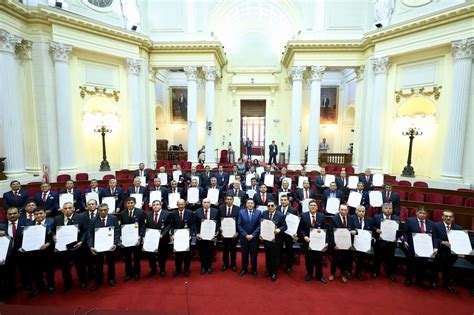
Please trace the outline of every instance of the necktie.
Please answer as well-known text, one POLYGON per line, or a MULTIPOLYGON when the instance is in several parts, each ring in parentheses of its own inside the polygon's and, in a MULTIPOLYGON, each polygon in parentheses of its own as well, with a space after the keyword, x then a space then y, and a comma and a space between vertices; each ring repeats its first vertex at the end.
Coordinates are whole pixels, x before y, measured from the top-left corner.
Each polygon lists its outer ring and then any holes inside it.
POLYGON ((363 219, 361 218, 359 218, 360 226, 361 229, 363 229, 363 219))
POLYGON ((207 221, 208 217, 208 211, 209 210, 205 209, 204 213, 204 217, 207 221))
POLYGON ((269 215, 269 220, 272 220, 273 215, 271 212, 269 215))
POLYGON ((28 216, 28 220, 31 221, 33 221, 33 214, 30 213, 28 216))
POLYGON ((251 220, 252 219, 253 211, 249 211, 249 219, 251 220))
POLYGON ((425 233, 424 221, 420 221, 420 229, 421 233, 425 233))
POLYGON ((235 189, 235 193, 234 196, 238 196, 238 191, 239 190, 235 189))
POLYGON ((366 181, 369 182, 369 176, 366 176, 366 181))
POLYGON ((183 221, 183 215, 184 211, 180 211, 180 220, 183 221))
POLYGON ((287 212, 286 208, 282 208, 282 212, 285 216, 286 214, 286 210, 287 212))
POLYGON ((342 219, 343 223, 342 221, 343 227, 347 227, 346 217, 344 216, 342 217, 343 221, 342 219))
POLYGON ((231 215, 231 208, 229 207, 227 211, 227 216, 230 217, 231 215))
POLYGON ((129 211, 129 217, 132 218, 133 218, 133 210, 129 211))
POLYGON ((102 227, 105 227, 106 225, 105 218, 103 218, 102 221, 102 227))
POLYGON ((66 218, 65 223, 65 225, 68 225, 69 223, 69 218, 66 218))
POLYGON ((47 193, 43 193, 43 195, 42 199, 43 203, 45 203, 47 198, 47 193))
POLYGON ((137 186, 135 189, 136 194, 137 193, 139 193, 139 188, 137 186))
POLYGON ((308 199, 309 198, 308 194, 308 190, 306 188, 305 191, 305 199, 308 199))
POLYGON ((262 193, 262 203, 265 204, 265 195, 266 194, 262 193))
POLYGON ((389 191, 387 194, 387 201, 390 201, 391 194, 389 191))
POLYGON ((447 231, 449 232, 451 228, 450 225, 447 225, 447 231))
POLYGON ((15 239, 17 228, 16 229, 16 224, 14 221, 12 224, 12 233, 13 239, 15 239))
POLYGON ((154 216, 154 221, 153 221, 155 225, 158 223, 158 213, 155 213, 154 216))
POLYGON ((311 222, 312 227, 315 227, 316 226, 316 222, 315 215, 312 215, 312 224, 311 222))
POLYGON ((92 211, 90 214, 90 219, 92 222, 94 215, 94 214, 92 211))
POLYGON ((18 192, 16 191, 14 191, 14 198, 17 199, 18 197, 18 192))
POLYGON ((115 195, 115 189, 111 189, 111 194, 112 196, 115 195))

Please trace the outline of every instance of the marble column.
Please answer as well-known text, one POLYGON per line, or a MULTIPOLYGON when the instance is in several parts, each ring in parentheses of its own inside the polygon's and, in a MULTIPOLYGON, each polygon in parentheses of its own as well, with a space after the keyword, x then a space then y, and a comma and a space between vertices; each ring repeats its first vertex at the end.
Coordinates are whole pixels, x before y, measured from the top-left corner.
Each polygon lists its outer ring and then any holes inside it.
POLYGON ((194 165, 198 163, 198 146, 197 113, 197 67, 193 66, 189 66, 184 68, 186 74, 188 87, 187 109, 188 123, 188 145, 187 149, 188 155, 188 160, 194 165))
POLYGON ((0 110, 3 122, 2 130, 3 154, 6 158, 5 163, 5 172, 8 177, 14 177, 25 173, 24 138, 22 124, 22 114, 21 110, 18 71, 18 63, 15 57, 15 47, 20 44, 22 40, 21 38, 0 28, 0 110))
POLYGON ((140 91, 139 84, 139 76, 142 64, 140 60, 138 60, 127 58, 126 62, 126 66, 128 73, 128 96, 129 100, 130 126, 130 132, 128 133, 130 138, 129 146, 130 152, 128 168, 131 169, 136 169, 142 161, 142 156, 141 121, 140 91))
POLYGON ((306 66, 293 66, 291 70, 291 74, 293 83, 292 92, 291 124, 290 151, 290 158, 289 162, 288 169, 293 170, 297 170, 301 169, 301 126, 302 104, 302 90, 303 76, 306 66))
POLYGON ((155 153, 156 148, 154 144, 156 143, 156 130, 157 126, 156 117, 156 89, 155 85, 156 83, 156 79, 157 69, 150 66, 149 69, 148 83, 149 99, 149 104, 148 108, 150 129, 148 135, 148 142, 146 143, 151 143, 151 147, 148 151, 148 160, 151 161, 151 166, 156 167, 156 151, 155 153))
POLYGON ((363 96, 364 78, 365 66, 361 65, 355 69, 356 77, 356 84, 355 107, 355 111, 354 134, 354 141, 352 163, 354 169, 359 169, 361 149, 363 142, 362 137, 363 135, 362 131, 363 125, 362 123, 363 113, 362 109, 363 105, 363 96))
POLYGON ((462 180, 462 171, 464 151, 464 145, 466 134, 470 91, 471 83, 472 61, 474 54, 474 37, 452 42, 452 52, 454 59, 451 100, 450 104, 448 125, 442 173, 442 176, 449 179, 462 180))
POLYGON ((69 62, 72 55, 72 46, 56 42, 50 42, 50 53, 54 62, 55 76, 56 120, 57 118, 58 137, 59 165, 59 172, 66 172, 75 170, 75 155, 74 134, 72 126, 72 102, 71 87, 70 66, 69 62))
POLYGON ((211 168, 216 166, 215 138, 216 129, 215 112, 215 81, 217 73, 215 66, 204 66, 203 70, 205 77, 205 100, 206 122, 206 142, 205 160, 207 165, 210 165, 211 168))
POLYGON ((322 76, 324 72, 326 67, 321 65, 311 66, 311 74, 310 107, 309 130, 308 153, 308 158, 306 166, 306 171, 318 170, 319 172, 320 169, 318 161, 319 151, 319 143, 320 115, 321 93, 321 84, 322 76))
POLYGON ((373 91, 374 89, 373 100, 371 110, 371 117, 369 141, 368 166, 370 168, 377 172, 383 171, 383 165, 382 160, 383 154, 384 124, 386 101, 386 85, 389 66, 389 56, 384 56, 382 57, 372 59, 372 64, 374 71, 374 82, 373 91))

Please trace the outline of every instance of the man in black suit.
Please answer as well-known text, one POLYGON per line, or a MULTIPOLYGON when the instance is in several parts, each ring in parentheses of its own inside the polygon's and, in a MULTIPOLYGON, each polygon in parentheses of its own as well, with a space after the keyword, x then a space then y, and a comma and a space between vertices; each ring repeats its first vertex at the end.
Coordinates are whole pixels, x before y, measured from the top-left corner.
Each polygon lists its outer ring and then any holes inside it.
POLYGON ((272 172, 271 166, 270 165, 266 165, 265 167, 265 171, 260 175, 260 184, 265 184, 265 177, 267 177, 267 175, 270 179, 272 175, 273 177, 273 181, 271 181, 271 186, 267 186, 267 189, 269 193, 273 193, 273 189, 275 180, 275 176, 272 172))
MULTIPOLYGON (((133 185, 128 188, 127 192, 127 196, 129 197, 133 194, 141 194, 142 196, 142 203, 140 204, 136 204, 136 207, 142 209, 148 202, 148 195, 146 187, 142 186, 141 184, 141 180, 139 177, 135 177, 133 181, 133 185)), ((125 207, 125 200, 124 202, 124 209, 125 207)))
POLYGON ((206 165, 203 173, 201 173, 200 183, 201 187, 202 187, 205 189, 209 186, 211 185, 211 179, 213 176, 212 172, 211 174, 210 166, 208 165, 206 165))
POLYGON ((95 259, 95 267, 96 273, 95 282, 90 290, 95 291, 100 287, 103 281, 103 270, 104 260, 106 260, 108 268, 108 280, 109 286, 115 286, 115 254, 114 252, 120 242, 120 228, 119 223, 115 216, 116 215, 108 214, 109 209, 107 204, 100 204, 96 213, 98 213, 90 224, 87 238, 88 246, 95 259), (112 230, 114 239, 113 244, 109 251, 99 252, 95 249, 95 230, 99 228, 108 228, 110 232, 112 230))
MULTIPOLYGON (((364 186, 362 182, 359 182, 357 185, 357 189, 355 190, 351 190, 351 192, 356 192, 360 194, 361 194, 362 198, 361 197, 360 205, 364 206, 364 211, 370 206, 369 193, 369 192, 364 190, 364 186)), ((354 216, 356 208, 352 207, 349 207, 349 213, 354 216)))
POLYGON ((316 176, 315 182, 317 190, 319 194, 323 194, 323 192, 329 187, 326 187, 325 182, 326 172, 324 168, 321 168, 320 173, 318 176, 316 176))
POLYGON ((117 180, 115 179, 110 179, 108 183, 108 188, 104 189, 103 196, 104 197, 114 197, 115 201, 115 213, 119 213, 123 208, 123 207, 124 196, 123 189, 119 187, 117 187, 117 180))
MULTIPOLYGON (((81 260, 85 262, 86 267, 87 279, 91 280, 96 277, 95 265, 96 261, 95 257, 90 250, 88 241, 86 238, 86 242, 82 244, 80 248, 80 252, 81 260)), ((86 211, 80 214, 82 216, 81 220, 88 230, 99 214, 97 210, 98 206, 96 199, 92 199, 87 202, 86 207, 86 211)))
POLYGON ((212 261, 213 253, 215 249, 215 238, 218 234, 220 223, 218 216, 218 210, 214 208, 211 208, 211 202, 209 198, 205 198, 202 203, 202 208, 197 209, 195 213, 196 218, 195 223, 197 237, 198 243, 199 254, 201 262, 201 267, 200 274, 202 275, 206 272, 212 275, 212 261), (212 220, 216 222, 216 227, 214 233, 214 238, 210 240, 206 240, 202 239, 201 234, 201 223, 205 220, 212 220))
POLYGON ((276 160, 276 159, 278 152, 278 148, 275 142, 276 141, 272 141, 272 142, 269 146, 269 160, 268 164, 270 165, 273 163, 277 163, 276 160))
POLYGON ((290 203, 294 200, 294 195, 289 184, 289 181, 287 180, 283 180, 280 189, 278 189, 277 196, 277 197, 282 195, 285 194, 287 195, 290 203), (282 193, 284 194, 281 194, 282 193))
POLYGON ((140 163, 138 169, 134 171, 134 177, 145 177, 146 183, 148 183, 150 179, 149 177, 149 173, 145 170, 145 166, 144 163, 140 163))
POLYGON ((90 187, 85 190, 83 195, 84 197, 83 204, 86 205, 90 198, 87 194, 92 192, 97 194, 99 199, 98 202, 99 204, 102 200, 102 199, 104 192, 104 190, 101 186, 100 188, 98 182, 96 179, 92 179, 90 182, 90 187))
POLYGON ((32 199, 28 199, 30 200, 27 200, 24 206, 23 210, 20 214, 20 217, 28 221, 34 221, 34 210, 35 210, 37 206, 35 201, 32 199))
MULTIPOLYGON (((293 265, 294 255, 293 245, 294 241, 298 239, 298 235, 296 234, 292 236, 285 233, 283 233, 282 238, 280 251, 281 255, 281 262, 285 260, 286 266, 286 270, 285 268, 287 274, 291 274, 293 265)), ((290 204, 288 195, 281 195, 280 200, 280 206, 277 207, 277 211, 281 212, 286 219, 287 214, 297 215, 296 209, 292 208, 290 204)))
MULTIPOLYGON (((190 210, 185 208, 185 203, 184 199, 180 199, 177 203, 178 208, 171 213, 172 217, 171 224, 172 232, 172 238, 174 238, 174 231, 178 229, 190 229, 190 240, 195 234, 195 218, 193 212, 190 210)), ((173 277, 177 277, 181 273, 183 269, 183 261, 184 263, 184 273, 185 277, 189 277, 190 273, 191 255, 191 250, 181 252, 175 252, 175 265, 176 269, 174 273, 173 272, 173 277)))
POLYGON ((180 194, 180 198, 185 199, 186 197, 186 196, 183 189, 177 186, 177 182, 173 180, 170 182, 170 186, 167 192, 168 202, 167 200, 168 208, 169 210, 173 210, 177 208, 170 208, 171 206, 169 203, 169 195, 173 193, 178 193, 180 194))
MULTIPOLYGON (((162 278, 166 277, 166 262, 168 251, 169 238, 169 234, 171 226, 171 213, 165 210, 163 210, 161 201, 155 200, 152 204, 152 211, 146 213, 146 229, 156 229, 160 230, 160 237, 158 249, 158 262, 160 269, 160 275, 162 278)), ((154 276, 157 272, 157 253, 147 253, 150 271, 147 275, 148 278, 154 276)))
POLYGON ((217 180, 217 185, 223 189, 225 189, 227 186, 229 178, 228 174, 226 172, 225 173, 222 165, 219 165, 218 167, 218 171, 214 173, 214 176, 217 180))
MULTIPOLYGON (((355 213, 352 217, 353 223, 355 229, 363 230, 372 231, 372 220, 366 214, 366 209, 362 204, 356 208, 355 213)), ((355 274, 357 278, 361 281, 365 279, 362 273, 362 269, 364 261, 368 254, 359 251, 355 251, 354 254, 356 262, 355 274)))
MULTIPOLYGON (((64 286, 62 292, 64 293, 70 290, 73 284, 71 270, 71 264, 74 263, 78 279, 79 280, 81 289, 84 290, 87 288, 87 281, 85 263, 80 256, 80 247, 86 242, 87 232, 87 226, 83 223, 82 216, 76 212, 72 202, 66 202, 63 206, 62 213, 54 218, 54 221, 56 233, 63 226, 76 225, 78 232, 77 241, 75 245, 65 251, 57 252, 59 263, 61 267, 62 275, 64 286)), ((56 234, 54 237, 55 242, 57 241, 56 234)))
MULTIPOLYGON (((313 277, 316 268, 316 277, 321 283, 326 284, 327 282, 323 276, 322 262, 323 252, 311 250, 309 246, 310 240, 310 230, 315 229, 326 230, 325 216, 321 213, 317 212, 318 208, 316 201, 312 200, 309 204, 309 211, 302 214, 298 229, 298 233, 305 251, 305 258, 306 272, 305 281, 310 281, 313 277)), ((322 251, 326 251, 329 243, 329 235, 326 231, 326 244, 322 251)))
POLYGON ((227 197, 226 195, 225 203, 219 207, 219 218, 233 218, 235 221, 236 230, 236 234, 231 238, 226 238, 222 237, 223 245, 223 264, 220 271, 224 271, 230 266, 235 273, 236 269, 236 262, 237 240, 238 235, 237 230, 237 220, 240 208, 233 204, 234 200, 234 196, 229 194, 229 190, 227 197))
POLYGON ((167 196, 168 190, 169 189, 161 185, 161 179, 159 178, 155 178, 153 181, 153 185, 149 187, 148 196, 149 194, 149 202, 152 203, 156 200, 151 200, 151 196, 150 196, 152 191, 160 191, 161 193, 161 202, 162 208, 166 209, 166 202, 168 198, 167 196))
POLYGON ((257 183, 257 179, 255 178, 251 178, 251 184, 250 186, 246 186, 246 191, 252 190, 256 192, 257 194, 259 191, 259 187, 257 183))
POLYGON ((362 182, 364 185, 364 190, 367 191, 372 190, 373 188, 373 174, 372 176, 371 171, 368 167, 365 171, 364 175, 359 176, 359 182, 362 182))
POLYGON ((239 181, 234 181, 233 185, 232 183, 232 188, 229 188, 226 195, 228 196, 237 197, 239 198, 240 202, 238 206, 240 207, 244 202, 246 198, 246 194, 245 191, 241 190, 241 182, 239 181))
POLYGON ((296 194, 296 200, 299 204, 301 208, 300 211, 301 212, 302 212, 302 208, 303 202, 305 199, 313 199, 316 197, 314 192, 310 187, 309 181, 308 180, 304 180, 306 181, 303 181, 303 188, 298 188, 296 194))
POLYGON ((3 209, 7 210, 12 207, 14 207, 18 209, 19 210, 23 208, 25 204, 28 199, 28 193, 26 190, 22 190, 20 182, 18 180, 14 180, 10 182, 11 191, 8 191, 3 194, 3 209))
POLYGON ((276 203, 272 200, 267 203, 268 210, 262 212, 261 220, 268 220, 272 221, 275 225, 274 233, 275 237, 273 241, 263 240, 265 254, 266 272, 264 273, 264 277, 271 277, 271 281, 274 282, 277 280, 277 274, 280 263, 280 250, 282 242, 282 234, 286 231, 287 227, 284 215, 280 212, 276 211, 276 203))
POLYGON ((348 180, 345 169, 344 169, 340 171, 340 176, 336 178, 336 183, 338 191, 339 189, 343 194, 343 196, 347 196, 349 194, 349 190, 347 186, 348 184, 348 180))
POLYGON ((244 144, 244 145, 246 151, 247 159, 248 161, 252 160, 252 148, 253 144, 251 140, 248 137, 244 144))
POLYGON ((74 181, 70 180, 67 180, 65 184, 65 188, 59 191, 59 195, 66 194, 71 194, 73 197, 73 204, 75 211, 79 212, 83 210, 85 206, 83 204, 83 198, 81 193, 79 189, 75 188, 74 181))
POLYGON ((269 201, 273 201, 273 196, 269 193, 267 193, 267 186, 263 184, 260 187, 260 192, 255 194, 253 200, 255 201, 255 205, 256 207, 261 206, 267 206, 267 205, 269 201))
POLYGON ((239 276, 243 277, 248 271, 249 259, 250 256, 253 277, 258 277, 257 270, 257 261, 259 240, 261 212, 257 209, 255 209, 255 201, 249 198, 246 202, 246 207, 239 212, 238 219, 238 224, 237 226, 240 237, 242 264, 242 269, 239 276))
POLYGON ((118 219, 122 227, 125 225, 133 224, 138 230, 139 239, 136 245, 128 247, 123 247, 123 251, 125 263, 125 276, 124 281, 127 282, 132 276, 136 280, 140 280, 141 266, 140 268, 141 248, 142 240, 145 234, 145 215, 143 210, 136 207, 136 201, 134 197, 129 197, 124 200, 125 209, 118 215, 118 219))
POLYGON ((382 193, 382 199, 384 203, 391 203, 392 205, 394 210, 394 214, 398 216, 400 213, 400 197, 398 193, 393 191, 392 188, 392 183, 388 183, 386 184, 385 185, 385 189, 382 193))
POLYGON ((209 197, 209 190, 211 189, 215 189, 218 191, 218 195, 217 202, 213 203, 212 202, 212 207, 216 208, 217 209, 221 200, 222 191, 222 187, 218 186, 217 180, 215 177, 211 177, 210 184, 210 185, 206 187, 206 192, 205 194, 208 199, 209 197))
POLYGON ((50 217, 54 217, 59 209, 59 196, 57 192, 51 191, 51 186, 47 183, 43 183, 41 186, 41 192, 35 193, 34 199, 38 207, 40 207, 44 209, 47 216, 50 217))
POLYGON ((434 249, 437 250, 435 261, 436 271, 433 280, 432 287, 437 288, 438 274, 441 270, 442 274, 442 286, 452 293, 455 293, 455 290, 452 286, 451 275, 455 261, 457 260, 457 255, 452 254, 450 247, 451 247, 448 236, 449 231, 454 230, 462 230, 461 226, 454 223, 454 213, 451 211, 443 211, 442 222, 438 222, 433 225, 433 229, 434 249))
POLYGON ((341 191, 337 190, 337 186, 335 182, 331 182, 330 185, 329 189, 326 189, 323 194, 322 201, 321 199, 321 204, 322 208, 326 211, 326 207, 328 199, 331 198, 336 198, 340 200, 342 203, 342 198, 343 196, 341 191))
POLYGON ((193 202, 189 202, 189 197, 188 200, 186 202, 186 207, 194 212, 196 210, 200 207, 201 207, 201 202, 204 197, 204 189, 198 185, 198 182, 196 178, 194 178, 191 182, 190 187, 189 185, 188 190, 186 193, 187 197, 188 195, 189 189, 197 189, 198 193, 198 200, 196 201, 192 200, 193 202))

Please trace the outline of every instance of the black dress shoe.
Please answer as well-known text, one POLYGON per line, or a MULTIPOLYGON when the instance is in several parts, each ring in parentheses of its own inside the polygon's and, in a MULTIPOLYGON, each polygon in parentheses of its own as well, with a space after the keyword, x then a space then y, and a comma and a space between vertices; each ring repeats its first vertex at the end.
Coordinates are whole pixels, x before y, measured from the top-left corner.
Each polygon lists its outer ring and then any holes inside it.
POLYGON ((287 268, 286 271, 287 274, 291 274, 292 272, 292 268, 287 268))
POLYGON ((128 282, 130 280, 130 276, 127 275, 126 277, 125 275, 124 282, 128 282))
POLYGON ((327 284, 327 281, 323 278, 325 277, 320 277, 318 278, 319 282, 320 282, 324 284, 327 284))
POLYGON ((256 279, 258 276, 258 274, 256 270, 252 270, 252 274, 256 279))
POLYGON ((48 291, 50 294, 54 294, 56 291, 54 287, 48 287, 48 291))
POLYGON ((206 269, 205 268, 201 268, 200 273, 202 275, 204 275, 206 271, 206 269))
POLYGON ((177 277, 180 273, 180 271, 176 271, 173 273, 173 277, 177 277))
POLYGON ((395 276, 391 274, 391 275, 388 276, 389 279, 393 282, 397 282, 397 281, 395 276))
POLYGON ((109 280, 108 284, 109 282, 109 286, 114 287, 116 284, 115 280, 109 280))
POLYGON ((166 272, 165 271, 161 271, 160 274, 161 277, 164 278, 166 277, 166 272))
POLYGON ((233 272, 236 272, 237 270, 236 266, 234 264, 231 268, 233 272))
POLYGON ((39 295, 41 291, 40 289, 36 289, 32 291, 29 295, 31 297, 35 297, 39 295))
POLYGON ((274 273, 271 277, 271 281, 274 282, 277 280, 277 275, 275 274, 274 273))
POLYGON ((263 276, 265 278, 269 277, 270 276, 269 272, 265 272, 263 276))
POLYGON ((244 276, 247 272, 247 270, 241 270, 240 275, 239 273, 240 277, 244 276))
POLYGON ((153 270, 149 272, 146 276, 148 278, 150 278, 154 276, 155 274, 156 276, 157 271, 155 270, 153 270))
POLYGON ((453 287, 449 286, 445 286, 445 289, 449 291, 450 293, 455 294, 456 292, 456 291, 453 287))
POLYGON ((81 282, 80 285, 81 290, 86 290, 87 288, 87 284, 85 282, 81 282))
POLYGON ((140 275, 135 275, 134 278, 137 282, 140 278, 140 275))
POLYGON ((95 291, 100 287, 100 283, 96 283, 98 282, 94 283, 92 287, 91 286, 90 291, 95 291))
POLYGON ((309 281, 312 279, 312 276, 308 274, 307 274, 304 279, 304 280, 308 282, 309 281))
POLYGON ((225 272, 223 271, 227 270, 228 266, 227 265, 223 265, 220 270, 222 271, 220 272, 225 272))
POLYGON ((212 274, 212 269, 211 268, 207 268, 207 272, 208 274, 212 274))
POLYGON ((190 276, 190 272, 189 271, 185 271, 184 274, 185 277, 189 277, 190 276))

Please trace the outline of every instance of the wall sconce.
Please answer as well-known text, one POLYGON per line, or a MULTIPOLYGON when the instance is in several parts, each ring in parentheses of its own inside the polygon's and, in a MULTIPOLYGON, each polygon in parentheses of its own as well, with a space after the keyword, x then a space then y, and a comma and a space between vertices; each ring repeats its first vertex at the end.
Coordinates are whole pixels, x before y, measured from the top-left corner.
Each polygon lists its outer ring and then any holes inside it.
POLYGON ((275 123, 279 123, 280 121, 280 119, 273 119, 274 124, 275 123))
POLYGON ((208 135, 210 135, 212 131, 212 123, 211 121, 207 121, 206 123, 206 127, 208 131, 208 135))
POLYGON ((227 122, 229 123, 233 121, 232 117, 231 119, 226 119, 226 123, 227 122))

